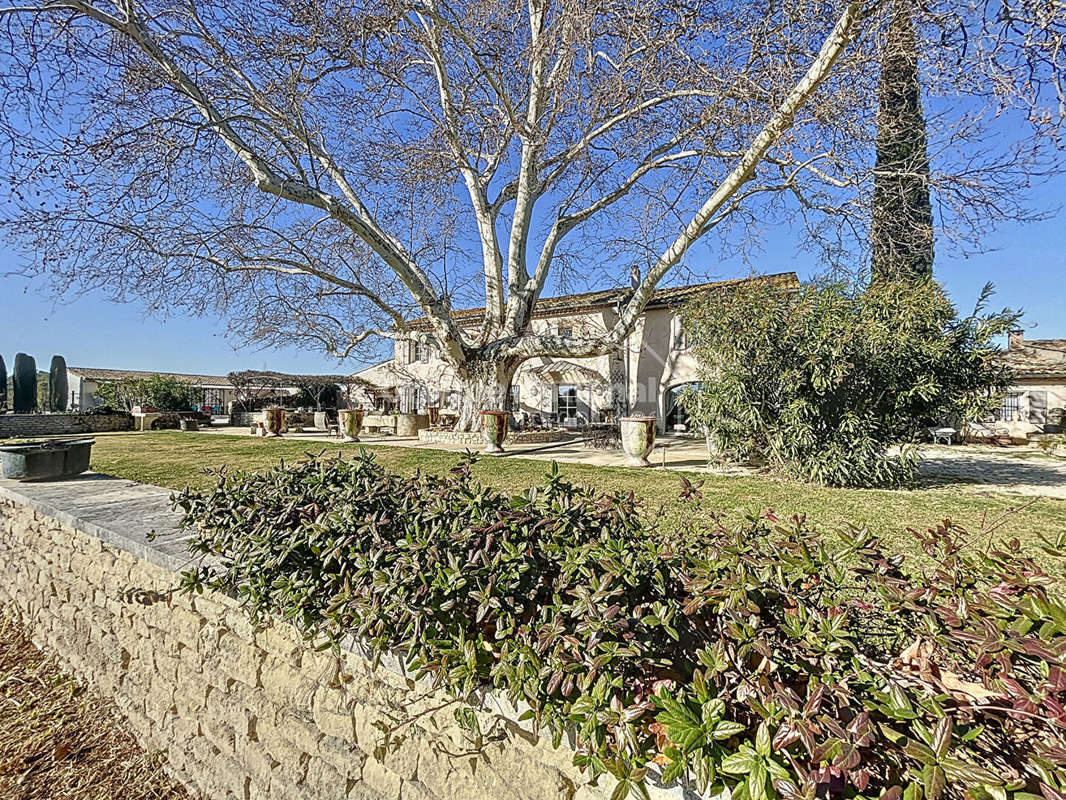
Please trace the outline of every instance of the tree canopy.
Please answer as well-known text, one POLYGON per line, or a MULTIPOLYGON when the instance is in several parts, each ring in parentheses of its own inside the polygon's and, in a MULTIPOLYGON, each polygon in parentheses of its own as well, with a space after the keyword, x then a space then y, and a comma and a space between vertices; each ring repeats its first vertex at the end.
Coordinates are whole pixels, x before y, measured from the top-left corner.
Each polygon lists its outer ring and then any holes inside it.
MULTIPOLYGON (((1 0, 0 5, 0 168, 14 190, 3 218, 36 274, 56 291, 102 289, 118 300, 138 299, 162 314, 171 309, 225 316, 238 340, 262 345, 313 344, 341 357, 360 353, 383 338, 410 336, 429 341, 467 386, 488 385, 497 398, 520 363, 533 355, 576 356, 606 353, 622 345, 658 283, 709 269, 705 252, 689 256, 698 241, 751 253, 759 228, 789 220, 806 241, 837 262, 866 262, 878 84, 891 3, 812 0, 679 2, 536 0, 518 6, 493 0, 359 0, 355 3, 229 0, 1 0), (585 283, 633 287, 610 322, 578 339, 532 330, 532 308, 541 294, 585 283), (449 311, 462 305, 485 305, 483 321, 471 330, 457 323, 449 311), (407 330, 414 316, 429 320, 425 330, 407 330)), ((999 219, 1025 215, 1020 187, 1051 166, 1062 116, 1062 8, 1021 0, 981 5, 935 0, 918 8, 913 23, 929 106, 928 135, 937 168, 931 176, 943 241, 971 241, 999 219)))

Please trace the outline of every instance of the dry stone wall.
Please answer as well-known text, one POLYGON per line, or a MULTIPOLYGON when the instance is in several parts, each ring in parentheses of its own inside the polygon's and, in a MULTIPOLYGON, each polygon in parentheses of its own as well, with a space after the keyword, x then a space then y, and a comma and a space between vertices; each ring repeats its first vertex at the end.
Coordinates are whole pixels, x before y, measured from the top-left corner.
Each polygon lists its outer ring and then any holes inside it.
POLYGON ((404 676, 397 660, 374 666, 354 647, 339 657, 310 648, 290 626, 281 621, 255 628, 233 599, 217 594, 188 595, 174 591, 185 560, 181 538, 166 507, 166 491, 98 476, 60 484, 32 485, 0 481, 0 606, 19 615, 40 647, 55 655, 80 679, 118 703, 145 749, 165 752, 170 771, 196 794, 209 800, 376 798, 392 800, 512 798, 586 800, 609 797, 613 781, 590 787, 571 763, 572 754, 565 744, 558 751, 513 721, 515 712, 489 697, 477 712, 485 740, 480 747, 455 721, 456 702, 404 676), (150 544, 146 535, 154 528, 159 536, 150 544), (61 508, 72 492, 75 486, 79 496, 61 508))
POLYGON ((0 414, 0 438, 49 436, 130 430, 133 424, 132 419, 129 414, 75 414, 57 413, 55 414, 0 414))

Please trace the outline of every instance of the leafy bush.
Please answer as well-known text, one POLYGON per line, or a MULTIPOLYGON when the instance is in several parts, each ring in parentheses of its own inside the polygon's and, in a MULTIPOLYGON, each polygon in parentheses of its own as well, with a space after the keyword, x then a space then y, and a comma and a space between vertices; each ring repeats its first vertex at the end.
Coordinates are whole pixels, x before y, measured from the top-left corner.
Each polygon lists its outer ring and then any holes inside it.
POLYGON ((924 427, 950 420, 971 420, 994 408, 1011 375, 997 359, 996 337, 1006 332, 1018 317, 1007 310, 993 315, 981 312, 991 292, 987 286, 973 315, 962 319, 935 282, 879 282, 862 292, 845 284, 808 285, 793 293, 756 284, 699 298, 685 310, 685 323, 703 372, 702 386, 681 398, 696 428, 706 431, 709 445, 727 458, 742 460, 755 456, 791 477, 833 485, 852 486, 895 486, 915 477, 916 454, 906 446, 900 455, 890 455, 890 447, 912 442, 924 427))
POLYGON ((199 405, 203 399, 203 391, 194 385, 169 376, 158 375, 146 379, 131 377, 126 377, 118 380, 101 382, 95 394, 108 405, 129 411, 135 406, 151 407, 161 412, 188 411, 199 405))
POLYGON ((100 406, 95 406, 80 412, 81 414, 93 416, 98 415, 102 416, 106 415, 125 414, 129 413, 109 405, 102 405, 100 406))
MULTIPOLYGON (((575 762, 593 776, 609 773, 617 782, 616 799, 642 790, 649 770, 692 782, 704 793, 735 800, 818 797, 1004 800, 1060 799, 1066 785, 1066 664, 1066 605, 1050 590, 1054 582, 1012 542, 999 549, 987 546, 989 535, 971 536, 947 522, 917 536, 932 566, 905 574, 902 556, 886 554, 880 541, 860 531, 848 531, 832 547, 800 517, 784 522, 765 512, 732 526, 701 508, 700 486, 683 480, 682 501, 694 505, 692 538, 673 543, 631 495, 601 494, 566 482, 553 466, 543 485, 511 497, 477 484, 466 461, 445 476, 389 474, 366 453, 351 460, 316 459, 259 473, 219 472, 215 488, 176 495, 200 562, 182 578, 185 590, 234 592, 257 622, 280 615, 313 641, 338 644, 348 633, 405 656, 410 667, 461 698, 486 685, 529 707, 532 719, 558 743, 570 729, 578 746, 575 762)), ((1063 558, 1066 533, 1047 545, 1048 558, 1063 558)))

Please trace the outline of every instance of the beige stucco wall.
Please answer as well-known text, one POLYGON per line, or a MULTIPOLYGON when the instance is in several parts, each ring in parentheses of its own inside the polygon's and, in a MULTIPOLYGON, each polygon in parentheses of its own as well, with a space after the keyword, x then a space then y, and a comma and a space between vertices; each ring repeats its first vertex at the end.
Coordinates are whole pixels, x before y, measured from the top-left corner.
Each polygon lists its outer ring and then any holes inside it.
MULTIPOLYGON (((593 420, 599 419, 601 410, 611 406, 613 395, 628 396, 630 413, 651 415, 663 420, 667 392, 674 387, 697 380, 698 366, 690 351, 676 347, 680 318, 672 308, 649 309, 639 320, 618 354, 585 358, 534 358, 524 363, 516 374, 514 384, 518 389, 521 410, 531 414, 556 412, 557 385, 573 383, 569 380, 555 380, 536 374, 536 370, 557 361, 567 361, 592 370, 600 380, 578 383, 579 405, 588 409, 593 420), (620 362, 612 374, 612 359, 620 362), (628 376, 628 387, 621 380, 622 376, 628 376)), ((434 355, 424 361, 410 361, 411 342, 399 339, 395 344, 393 361, 365 370, 358 374, 377 385, 422 386, 431 400, 440 393, 442 405, 447 409, 451 404, 447 393, 460 389, 451 367, 434 355)), ((543 332, 569 326, 577 337, 607 330, 614 322, 614 311, 606 310, 534 319, 531 325, 532 332, 543 332)))
MULTIPOLYGON (((587 785, 565 744, 558 751, 513 721, 517 715, 488 697, 485 706, 511 715, 509 719, 485 710, 476 712, 488 742, 478 750, 454 721, 455 702, 404 676, 399 665, 375 667, 355 651, 336 656, 314 651, 284 622, 255 629, 232 599, 213 593, 191 596, 173 591, 178 582, 177 566, 161 566, 80 528, 80 524, 32 509, 9 489, 0 489, 0 608, 23 619, 38 646, 55 655, 82 681, 116 701, 144 748, 165 752, 169 772, 205 800, 374 798, 472 800, 528 798, 532 800, 604 800, 614 786, 608 777, 597 788, 587 785), (374 755, 384 739, 378 724, 399 726, 381 759, 374 755)), ((653 789, 653 798, 681 796, 675 791, 653 789)), ((141 542, 132 549, 150 554, 154 545, 141 542)))

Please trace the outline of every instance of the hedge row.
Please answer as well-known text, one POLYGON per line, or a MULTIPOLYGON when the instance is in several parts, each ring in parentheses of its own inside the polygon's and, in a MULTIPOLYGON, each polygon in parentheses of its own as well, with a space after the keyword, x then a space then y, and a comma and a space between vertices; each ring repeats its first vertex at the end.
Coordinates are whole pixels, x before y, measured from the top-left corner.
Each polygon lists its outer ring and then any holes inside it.
MULTIPOLYGON (((681 502, 692 505, 690 543, 677 547, 632 495, 604 494, 566 482, 553 467, 542 485, 509 497, 472 479, 469 460, 445 475, 392 475, 364 453, 350 460, 317 458, 259 473, 219 473, 215 488, 176 496, 201 561, 184 578, 185 589, 235 592, 255 620, 280 615, 313 639, 338 643, 353 632, 381 651, 403 652, 410 667, 463 698, 486 685, 529 707, 537 725, 558 743, 567 730, 577 738, 575 762, 592 776, 613 775, 617 798, 643 793, 649 769, 666 782, 685 781, 707 796, 745 798, 883 797, 1061 800, 1065 778, 1066 609, 1051 578, 1013 542, 997 548, 947 522, 917 535, 932 566, 910 568, 865 531, 849 530, 832 543, 798 517, 785 521, 768 512, 732 525, 702 507, 699 485, 682 480, 681 502)), ((1064 536, 1046 543, 1048 560, 1063 558, 1064 536)))

